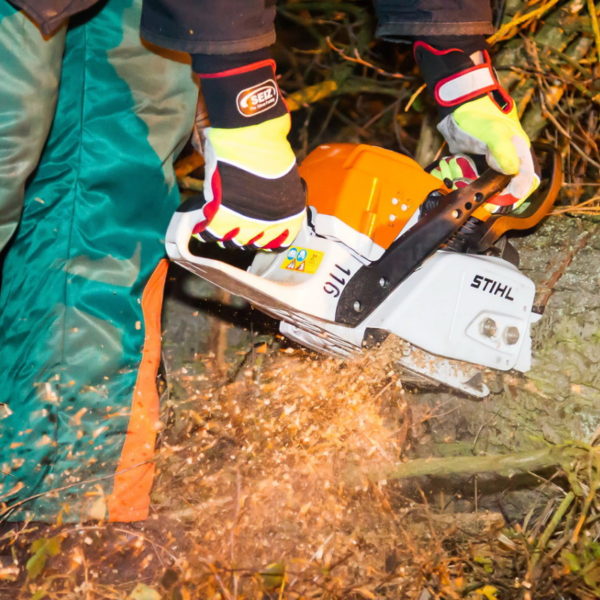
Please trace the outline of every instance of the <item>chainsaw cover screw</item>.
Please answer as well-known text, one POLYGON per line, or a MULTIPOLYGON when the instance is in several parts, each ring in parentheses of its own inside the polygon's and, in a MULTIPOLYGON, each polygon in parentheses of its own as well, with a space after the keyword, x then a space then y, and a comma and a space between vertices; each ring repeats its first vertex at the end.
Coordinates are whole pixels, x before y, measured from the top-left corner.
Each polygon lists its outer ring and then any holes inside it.
POLYGON ((520 337, 520 333, 518 328, 514 326, 510 326, 505 329, 504 334, 504 338, 505 342, 509 345, 514 345, 518 342, 520 337))
POLYGON ((490 338, 495 336, 497 332, 497 324, 493 319, 488 317, 482 322, 480 327, 482 335, 490 338))

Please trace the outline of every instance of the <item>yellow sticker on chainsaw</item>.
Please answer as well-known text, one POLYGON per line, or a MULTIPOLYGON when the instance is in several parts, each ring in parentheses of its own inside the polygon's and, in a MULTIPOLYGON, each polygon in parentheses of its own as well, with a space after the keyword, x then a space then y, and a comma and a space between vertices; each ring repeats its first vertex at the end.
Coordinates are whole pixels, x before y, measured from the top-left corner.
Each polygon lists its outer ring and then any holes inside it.
POLYGON ((309 274, 315 274, 325 253, 319 251, 293 246, 287 250, 286 256, 283 260, 280 268, 293 271, 302 272, 309 274))

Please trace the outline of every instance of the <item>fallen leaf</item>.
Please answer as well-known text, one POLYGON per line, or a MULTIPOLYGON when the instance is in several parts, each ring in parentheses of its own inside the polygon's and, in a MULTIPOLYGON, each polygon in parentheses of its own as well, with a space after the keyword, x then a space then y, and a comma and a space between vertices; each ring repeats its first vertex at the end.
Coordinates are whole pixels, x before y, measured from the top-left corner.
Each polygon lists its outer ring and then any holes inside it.
POLYGON ((42 573, 46 565, 48 558, 58 555, 60 553, 63 537, 59 535, 49 538, 41 538, 36 540, 31 544, 30 551, 32 555, 28 560, 26 564, 26 568, 29 579, 34 579, 42 573))
POLYGON ((497 595, 498 593, 498 589, 491 585, 486 585, 474 591, 478 596, 487 600, 499 600, 497 595))
POLYGON ((262 582, 266 589, 272 589, 281 588, 285 579, 285 566, 281 563, 271 563, 261 572, 262 582))
POLYGON ((128 600, 162 600, 159 592, 143 583, 138 583, 131 593, 128 597, 128 600))

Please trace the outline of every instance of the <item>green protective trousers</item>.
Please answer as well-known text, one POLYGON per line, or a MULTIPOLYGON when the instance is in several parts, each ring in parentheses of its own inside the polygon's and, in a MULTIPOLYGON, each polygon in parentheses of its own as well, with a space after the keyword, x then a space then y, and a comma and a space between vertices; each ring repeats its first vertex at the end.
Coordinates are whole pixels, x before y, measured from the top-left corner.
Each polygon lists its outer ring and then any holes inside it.
POLYGON ((44 39, 34 24, 5 0, 0 0, 0 248, 5 250, 0 297, 0 515, 11 520, 76 521, 95 519, 130 521, 145 519, 148 513, 158 415, 156 376, 160 358, 160 314, 165 273, 164 232, 179 200, 172 162, 191 131, 198 92, 189 65, 142 45, 139 35, 141 0, 108 0, 83 13, 49 38, 44 39))

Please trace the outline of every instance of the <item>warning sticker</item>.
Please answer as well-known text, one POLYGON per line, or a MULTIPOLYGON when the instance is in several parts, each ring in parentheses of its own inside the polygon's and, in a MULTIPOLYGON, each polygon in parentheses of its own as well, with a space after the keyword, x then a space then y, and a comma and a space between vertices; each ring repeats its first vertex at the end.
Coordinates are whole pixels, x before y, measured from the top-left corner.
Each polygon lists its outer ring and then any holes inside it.
POLYGON ((290 247, 287 252, 285 259, 282 261, 281 268, 287 270, 302 272, 309 274, 315 274, 325 253, 319 251, 297 247, 290 247))

